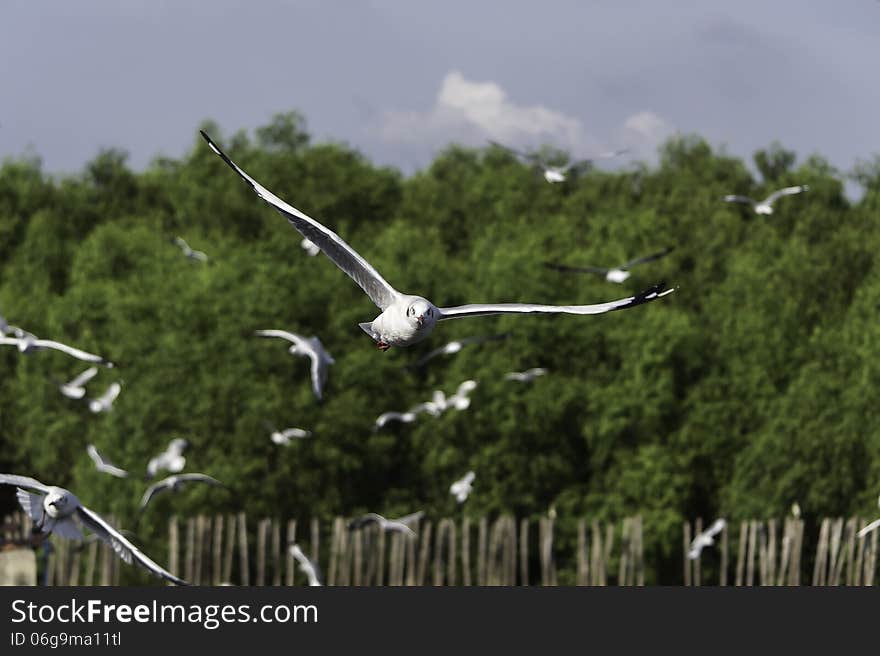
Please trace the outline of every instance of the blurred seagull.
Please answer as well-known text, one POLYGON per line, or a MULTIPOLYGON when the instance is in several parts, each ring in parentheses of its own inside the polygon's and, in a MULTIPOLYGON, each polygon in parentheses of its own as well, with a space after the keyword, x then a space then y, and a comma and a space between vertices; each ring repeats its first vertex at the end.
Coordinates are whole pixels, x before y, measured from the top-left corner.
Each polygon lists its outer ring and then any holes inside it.
POLYGON ((80 374, 72 380, 66 383, 59 385, 59 389, 64 396, 71 399, 80 399, 84 397, 86 390, 84 386, 98 373, 97 367, 91 367, 80 374))
POLYGON ((182 455, 183 451, 189 446, 189 442, 182 438, 175 438, 169 444, 164 452, 153 458, 148 462, 147 469, 147 479, 155 477, 158 472, 163 469, 174 473, 180 472, 184 467, 187 459, 182 455))
POLYGON ((98 471, 120 478, 124 478, 129 475, 127 471, 115 466, 104 459, 97 450, 95 446, 90 443, 87 447, 87 452, 89 456, 93 461, 98 471))
POLYGON ((657 260, 669 254, 675 247, 669 247, 664 250, 644 257, 634 259, 611 269, 592 266, 577 267, 551 263, 545 263, 547 267, 561 272, 578 273, 596 273, 604 276, 608 282, 621 283, 627 280, 631 274, 629 269, 637 265, 657 260))
POLYGON ((204 252, 192 249, 184 239, 178 236, 174 238, 174 243, 179 246, 186 257, 192 260, 200 262, 205 262, 208 260, 208 256, 204 252))
POLYGON ((472 484, 476 475, 473 471, 468 471, 462 478, 454 482, 450 487, 450 493, 457 498, 458 503, 463 503, 468 497, 472 490, 472 484))
POLYGON ((452 395, 446 399, 445 408, 454 408, 460 411, 468 408, 471 401, 468 395, 478 386, 477 382, 473 380, 467 380, 460 384, 455 394, 452 395))
POLYGON ((99 413, 111 411, 114 400, 120 395, 122 385, 121 382, 113 382, 99 398, 89 400, 89 408, 92 413, 99 413))
POLYGON ((307 558, 298 545, 295 543, 289 546, 289 554, 298 561, 300 570, 306 575, 310 586, 321 586, 318 567, 311 560, 307 558))
POLYGON ((275 337, 287 340, 293 344, 288 350, 290 354, 308 357, 311 361, 311 377, 313 390, 317 398, 321 401, 323 389, 328 375, 328 366, 336 362, 326 350, 317 336, 306 338, 287 331, 271 329, 273 330, 258 330, 255 334, 262 337, 275 337))
POLYGON ((757 214, 765 215, 769 215, 773 213, 772 205, 775 201, 784 196, 802 193, 809 190, 809 185, 802 185, 788 187, 775 191, 766 198, 759 202, 749 197, 740 195, 727 195, 722 199, 727 202, 736 202, 751 205, 757 214))
POLYGON ((613 158, 628 152, 628 149, 621 149, 613 151, 604 152, 594 157, 585 159, 572 161, 568 164, 564 166, 554 166, 550 165, 537 155, 525 153, 503 145, 490 139, 489 143, 494 146, 502 149, 539 167, 545 180, 550 183, 557 183, 564 182, 567 178, 568 173, 575 169, 582 169, 591 165, 595 159, 604 159, 613 158))
POLYGON ((76 520, 111 546, 118 556, 128 564, 136 562, 158 576, 180 585, 189 585, 168 572, 144 554, 119 531, 114 528, 96 513, 85 506, 69 491, 63 488, 52 486, 47 486, 32 478, 7 474, 0 474, 0 483, 18 487, 17 496, 19 503, 42 533, 48 534, 53 532, 67 539, 82 540, 82 534, 76 520), (32 494, 25 490, 32 490, 39 494, 32 494))
POLYGON ((267 425, 271 432, 270 438, 273 443, 280 445, 289 445, 292 438, 300 439, 310 437, 312 433, 310 431, 293 427, 282 430, 279 430, 270 424, 267 425))
POLYGON ((149 503, 156 495, 169 490, 175 492, 179 491, 185 483, 194 482, 200 482, 216 486, 224 486, 221 482, 207 475, 200 473, 185 473, 172 475, 153 484, 146 490, 141 500, 139 510, 143 511, 149 503))
POLYGON ((714 537, 723 530, 726 525, 726 519, 720 518, 715 521, 709 528, 696 536, 693 540, 689 551, 687 555, 690 560, 698 558, 703 548, 714 544, 714 537))
MULTIPOLYGON (((425 298, 401 293, 391 286, 373 267, 334 232, 287 203, 262 186, 241 169, 218 148, 203 130, 202 135, 212 150, 226 162, 258 195, 286 217, 293 227, 319 247, 325 255, 358 284, 382 312, 373 321, 359 323, 360 327, 373 339, 382 351, 394 346, 408 346, 428 337, 439 320, 508 313, 562 313, 584 315, 598 314, 637 306, 660 298, 674 291, 662 283, 631 297, 594 305, 562 306, 517 303, 495 304, 478 304, 444 308, 438 308, 425 298)), ((425 266, 431 266, 431 253, 423 253, 421 259, 425 266)))
POLYGON ((301 247, 306 251, 308 255, 313 256, 317 256, 322 250, 307 238, 304 238, 301 242, 301 247))
POLYGON ((390 422, 395 421, 406 423, 411 423, 416 420, 417 413, 410 411, 401 413, 401 412, 390 411, 382 414, 375 420, 374 431, 381 429, 390 422))
POLYGON ((410 536, 415 536, 416 534, 409 525, 418 519, 423 515, 423 510, 397 519, 389 520, 378 514, 374 513, 369 513, 360 517, 351 520, 348 524, 348 530, 355 530, 370 524, 376 523, 384 531, 398 532, 406 534, 410 536))
POLYGON ((547 369, 543 368, 531 368, 522 372, 510 372, 504 375, 505 380, 509 380, 528 383, 529 382, 533 382, 537 377, 545 375, 547 373, 547 369))
POLYGON ((22 353, 27 354, 46 349, 51 349, 63 352, 77 359, 98 364, 110 368, 114 367, 113 363, 98 355, 92 354, 53 340, 38 339, 35 335, 19 329, 14 329, 16 337, 12 338, 5 336, 0 337, 0 345, 15 345, 22 353))
POLYGON ((405 366, 408 368, 417 368, 422 366, 432 359, 441 355, 451 355, 459 353, 463 347, 470 345, 475 345, 491 341, 495 341, 507 339, 511 333, 505 333, 488 336, 478 336, 452 341, 437 349, 431 351, 415 362, 405 366))

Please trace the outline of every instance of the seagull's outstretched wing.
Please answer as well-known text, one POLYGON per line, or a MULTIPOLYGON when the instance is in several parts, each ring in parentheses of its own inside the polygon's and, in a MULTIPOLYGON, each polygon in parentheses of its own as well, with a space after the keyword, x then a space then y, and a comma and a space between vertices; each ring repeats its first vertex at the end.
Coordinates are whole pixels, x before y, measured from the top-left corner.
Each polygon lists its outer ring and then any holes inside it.
POLYGON ((81 387, 87 383, 98 373, 98 369, 95 367, 90 367, 90 368, 81 373, 67 384, 67 386, 74 387, 81 387))
POLYGON ((877 529, 880 525, 880 518, 870 523, 860 530, 857 534, 859 538, 863 537, 872 531, 877 529))
POLYGON ((192 249, 184 239, 178 236, 176 236, 173 241, 177 245, 185 252, 183 253, 189 253, 192 249))
POLYGON ((800 193, 808 190, 809 189, 808 185, 801 185, 795 186, 788 187, 775 191, 768 196, 763 202, 769 205, 781 197, 800 193))
POLYGON ((618 268, 622 270, 626 270, 632 267, 649 262, 657 260, 667 255, 675 249, 672 245, 664 250, 642 257, 631 260, 625 263, 618 268))
POLYGON ((36 348, 48 348, 61 351, 77 359, 89 362, 93 362, 109 368, 114 367, 113 363, 98 355, 90 353, 53 340, 37 339, 33 343, 36 348))
POLYGON ((425 515, 424 511, 418 511, 395 519, 390 521, 399 523, 408 526, 414 522, 421 519, 425 515))
POLYGON ((208 475, 200 473, 187 473, 185 474, 179 474, 175 477, 180 481, 193 482, 201 482, 217 486, 226 487, 220 481, 208 475))
POLYGON ((453 319, 474 316, 514 313, 559 313, 583 315, 599 314, 634 307, 655 300, 673 292, 675 288, 666 289, 664 283, 660 283, 634 296, 599 304, 574 306, 561 306, 518 303, 500 304, 474 304, 448 308, 439 308, 440 315, 439 320, 453 319))
POLYGON ((170 581, 178 585, 189 585, 187 582, 175 576, 160 566, 144 554, 131 542, 96 513, 81 504, 77 509, 77 513, 81 522, 103 540, 110 544, 119 557, 130 565, 134 560, 157 576, 170 581))
POLYGON ((372 523, 384 524, 387 520, 376 513, 368 513, 364 515, 350 520, 347 526, 348 530, 356 530, 372 523))
POLYGON ((205 132, 201 130, 201 134, 213 151, 219 156, 249 184, 258 195, 286 217, 291 224, 306 238, 314 244, 342 270, 354 280, 380 309, 384 310, 397 299, 400 295, 368 262, 335 233, 278 197, 257 182, 233 162, 210 138, 205 132))
POLYGON ((10 474, 0 474, 0 484, 12 485, 17 487, 29 489, 45 494, 49 492, 49 487, 41 483, 33 478, 10 474))
POLYGON ((610 269, 592 266, 580 266, 578 267, 546 262, 545 267, 562 272, 571 273, 594 273, 604 275, 608 273, 610 269))
POLYGON ((752 205, 756 204, 755 200, 749 197, 740 195, 727 195, 722 198, 726 202, 734 202, 752 205))
POLYGON ((121 384, 118 382, 113 382, 108 388, 96 401, 102 405, 109 405, 118 397, 121 392, 121 384))
POLYGON ((150 502, 154 496, 170 488, 167 478, 149 486, 142 497, 139 508, 142 512, 150 502))
POLYGON ((90 444, 87 447, 88 454, 99 470, 109 474, 120 478, 124 478, 128 476, 128 472, 107 462, 100 454, 94 445, 90 444))
POLYGON ((296 334, 287 331, 274 329, 255 330, 255 335, 263 337, 270 337, 281 338, 291 342, 299 349, 306 350, 310 350, 307 340, 296 334))

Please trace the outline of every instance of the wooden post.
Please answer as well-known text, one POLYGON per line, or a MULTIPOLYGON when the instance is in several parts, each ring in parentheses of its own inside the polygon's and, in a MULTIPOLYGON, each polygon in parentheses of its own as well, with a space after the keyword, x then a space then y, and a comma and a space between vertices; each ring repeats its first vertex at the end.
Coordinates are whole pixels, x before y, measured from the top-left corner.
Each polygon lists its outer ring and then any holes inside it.
POLYGON ((406 586, 413 586, 417 585, 417 572, 418 564, 416 554, 417 539, 421 539, 423 529, 420 526, 417 538, 411 538, 406 541, 406 586))
MULTIPOLYGON (((865 546, 867 541, 864 537, 858 539, 857 552, 852 579, 851 585, 859 586, 862 585, 862 580, 864 569, 863 562, 864 564, 865 546)), ((861 526, 861 520, 857 518, 855 528, 857 531, 860 524, 861 526)))
POLYGON ((687 587, 692 585, 691 568, 691 560, 688 555, 690 550, 692 540, 691 533, 691 527, 689 519, 684 521, 683 528, 683 563, 684 585, 687 587))
POLYGON ((426 575, 430 554, 430 549, 432 525, 430 521, 426 521, 423 528, 420 533, 420 554, 417 569, 416 580, 416 585, 420 586, 425 585, 426 575))
POLYGON ((95 583, 95 576, 98 548, 98 541, 94 541, 89 545, 88 554, 84 584, 88 586, 93 586, 95 583))
POLYGON ((841 551, 843 527, 843 518, 837 518, 831 523, 829 565, 829 574, 828 585, 833 586, 838 586, 842 567, 843 555, 841 551))
POLYGON ((203 539, 204 535, 204 521, 205 519, 203 515, 198 515, 195 519, 194 530, 195 536, 194 540, 193 559, 193 577, 192 582, 196 585, 201 585, 202 581, 202 570, 204 547, 203 539))
POLYGON ((751 520, 749 523, 749 536, 746 571, 746 586, 754 586, 754 577, 755 553, 757 545, 757 532, 758 524, 757 520, 751 520))
POLYGON ((231 584, 232 580, 232 575, 233 557, 235 546, 236 520, 235 516, 229 515, 226 520, 226 544, 223 559, 221 578, 221 582, 231 584))
POLYGON ((486 554, 488 535, 488 521, 486 517, 480 519, 478 531, 477 560, 477 586, 483 586, 487 585, 486 554))
POLYGON ((814 567, 813 582, 813 586, 822 586, 826 584, 826 568, 828 544, 828 538, 830 522, 828 518, 824 518, 821 523, 814 567))
POLYGON ((257 530, 257 563, 256 586, 265 586, 266 551, 266 547, 268 530, 268 519, 264 518, 258 521, 257 530))
POLYGON ((847 586, 852 586, 854 581, 857 569, 855 560, 856 534, 858 531, 858 518, 852 517, 846 522, 846 558, 847 562, 846 573, 846 577, 845 581, 847 586))
POLYGON ((519 547, 520 565, 520 585, 525 586, 529 586, 528 549, 529 521, 527 518, 523 518, 520 522, 519 547))
POLYGON ((287 523, 285 553, 286 566, 285 571, 286 578, 285 583, 288 586, 293 586, 295 579, 295 570, 297 566, 297 562, 290 553, 290 545, 296 543, 296 520, 290 519, 287 523))
POLYGON ((283 557, 281 549, 281 542, 280 519, 274 519, 271 524, 271 539, 272 561, 273 572, 272 583, 273 586, 280 586, 281 582, 282 572, 281 561, 283 557))
POLYGON ((341 535, 340 530, 340 518, 336 517, 332 525, 329 560, 327 579, 326 585, 333 586, 337 584, 337 572, 339 556, 341 535))
POLYGON ((352 538, 353 544, 353 586, 359 586, 363 585, 363 581, 362 577, 363 571, 363 540, 362 531, 357 530, 353 532, 352 538))
POLYGON ((245 586, 250 586, 249 565, 248 542, 247 535, 246 514, 242 512, 238 514, 238 531, 239 547, 240 585, 245 586))
POLYGON ((312 517, 310 527, 311 549, 311 558, 312 562, 317 563, 319 562, 320 547, 320 524, 318 519, 312 517))
POLYGON ((184 570, 185 574, 184 579, 190 582, 196 583, 194 579, 195 555, 195 518, 188 518, 186 524, 187 528, 186 539, 185 553, 184 570))
POLYGON ((721 535, 721 559, 719 577, 719 585, 723 587, 727 586, 728 580, 729 544, 729 524, 725 522, 721 535))
POLYGON ((618 566, 618 570, 617 585, 624 586, 630 585, 629 580, 629 568, 631 520, 628 518, 624 518, 622 525, 621 550, 618 566))
POLYGON ((470 551, 470 521, 468 517, 464 517, 462 521, 462 547, 461 551, 462 561, 462 582, 464 586, 471 586, 471 574, 470 551))
POLYGON ((737 559, 735 587, 743 586, 744 580, 745 559, 746 555, 748 532, 748 524, 745 520, 740 523, 739 540, 737 559))
MULTIPOLYGON (((701 564, 702 550, 697 558, 691 561, 693 569, 692 578, 694 586, 701 586, 701 564)), ((695 522, 694 533, 694 537, 703 532, 703 522, 701 517, 698 517, 695 522)))
POLYGON ((222 555, 224 519, 223 515, 214 515, 213 522, 212 559, 212 583, 216 586, 223 582, 222 577, 222 555))

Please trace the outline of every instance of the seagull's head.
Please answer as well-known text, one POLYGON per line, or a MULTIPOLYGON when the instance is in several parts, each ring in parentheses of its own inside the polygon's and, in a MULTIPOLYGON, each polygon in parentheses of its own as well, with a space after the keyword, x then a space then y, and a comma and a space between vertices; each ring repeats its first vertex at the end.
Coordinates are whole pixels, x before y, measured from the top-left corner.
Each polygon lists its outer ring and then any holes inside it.
POLYGON ((432 304, 423 298, 418 298, 409 304, 407 311, 407 319, 414 324, 420 329, 431 327, 437 322, 437 314, 436 310, 432 304))
POLYGON ((78 503, 76 497, 68 491, 62 488, 52 487, 45 497, 43 504, 47 515, 54 518, 64 517, 72 513, 75 509, 78 503))

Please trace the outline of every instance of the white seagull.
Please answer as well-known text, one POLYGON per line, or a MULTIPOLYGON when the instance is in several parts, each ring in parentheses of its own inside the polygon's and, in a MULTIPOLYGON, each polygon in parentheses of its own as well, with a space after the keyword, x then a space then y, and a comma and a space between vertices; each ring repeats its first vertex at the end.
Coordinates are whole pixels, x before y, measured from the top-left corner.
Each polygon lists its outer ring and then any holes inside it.
MULTIPOLYGON (((508 313, 563 313, 583 315, 598 314, 632 307, 660 298, 673 291, 661 283, 635 296, 593 305, 563 306, 518 303, 496 304, 477 304, 443 308, 439 308, 423 297, 401 293, 394 288, 362 257, 335 233, 278 197, 257 182, 241 169, 218 148, 203 130, 201 133, 213 151, 225 161, 258 195, 286 217, 299 232, 318 246, 326 256, 357 283, 382 312, 373 321, 360 323, 360 327, 374 340, 380 349, 385 350, 393 346, 408 346, 428 337, 439 320, 508 313)), ((432 265, 426 252, 424 259, 427 266, 432 265)))
POLYGON ((489 143, 494 146, 502 149, 516 156, 524 159, 539 167, 545 180, 551 184, 556 183, 564 182, 567 178, 568 173, 575 169, 581 169, 592 165, 593 161, 597 159, 602 159, 613 158, 628 152, 626 148, 613 151, 604 152, 594 157, 585 159, 572 161, 568 164, 564 166, 553 166, 548 164, 537 155, 525 153, 503 145, 490 139, 489 143))
POLYGON ((120 478, 124 478, 128 476, 128 472, 112 464, 104 459, 97 450, 95 446, 90 443, 87 447, 87 452, 89 456, 93 461, 98 471, 120 478))
POLYGON ((180 472, 185 467, 186 459, 182 454, 189 445, 188 441, 182 438, 175 438, 169 444, 164 452, 153 458, 148 462, 147 469, 147 479, 155 477, 158 472, 163 469, 174 473, 180 472))
POLYGON ((104 393, 100 397, 88 400, 89 410, 93 413, 100 413, 110 411, 115 400, 119 395, 121 391, 122 385, 121 381, 111 384, 104 393))
POLYGON ((221 482, 210 476, 200 473, 185 473, 172 475, 153 484, 146 490, 141 500, 139 509, 143 511, 151 500, 158 494, 167 491, 179 491, 185 483, 194 482, 200 482, 216 486, 224 486, 221 482))
POLYGON ((192 260, 200 262, 205 262, 208 260, 208 256, 204 252, 192 249, 184 239, 178 236, 174 238, 174 243, 179 246, 186 257, 192 260))
POLYGON ((783 188, 772 193, 766 198, 759 202, 747 196, 739 195, 727 195, 722 199, 727 202, 736 202, 751 205, 757 214, 765 215, 769 215, 773 213, 772 205, 775 201, 784 196, 802 193, 809 190, 809 185, 801 185, 783 188))
POLYGON ((276 337, 292 342, 292 346, 288 350, 290 354, 308 357, 311 362, 311 378, 313 391, 318 399, 322 400, 322 392, 328 376, 328 366, 336 362, 325 349, 318 337, 314 336, 307 338, 287 331, 271 329, 273 330, 258 330, 255 334, 262 337, 276 337))
POLYGON ((43 533, 48 534, 53 532, 67 539, 82 540, 83 536, 74 518, 104 541, 111 545, 116 554, 128 564, 136 562, 158 576, 180 585, 189 585, 184 581, 174 576, 145 555, 120 532, 115 529, 96 513, 85 506, 69 491, 63 488, 45 485, 30 477, 6 474, 0 474, 0 483, 18 487, 17 496, 20 505, 43 533), (40 494, 32 494, 25 490, 31 490, 40 494))
POLYGON ((454 482, 450 487, 450 493, 457 498, 458 503, 463 503, 468 497, 472 490, 472 484, 476 475, 473 471, 468 471, 462 478, 454 482))
POLYGON ((526 383, 533 382, 537 377, 545 375, 547 373, 547 369, 543 368, 531 368, 522 372, 510 372, 504 375, 505 380, 509 380, 526 383))
POLYGON ((311 560, 307 558, 298 545, 295 543, 289 546, 289 553, 298 561, 300 570, 306 575, 310 586, 321 586, 319 568, 311 560))
POLYGON ((410 536, 415 536, 416 534, 409 525, 422 517, 425 512, 419 511, 400 518, 390 520, 376 513, 369 513, 357 518, 352 519, 348 524, 348 530, 355 530, 376 522, 382 531, 400 532, 410 536))
POLYGON ((629 270, 635 266, 662 258, 674 250, 674 247, 669 247, 661 251, 647 256, 634 259, 613 268, 604 268, 592 266, 575 267, 553 263, 546 263, 547 267, 563 272, 576 273, 596 273, 602 275, 608 282, 621 283, 627 280, 631 274, 629 270))
POLYGON ((46 349, 58 350, 80 360, 97 364, 110 368, 114 367, 113 363, 98 355, 86 352, 54 340, 41 339, 32 334, 16 328, 14 332, 17 336, 13 338, 6 336, 0 337, 0 345, 12 345, 17 347, 21 353, 27 354, 46 349))
POLYGON ((415 362, 405 366, 408 368, 416 368, 422 366, 432 359, 441 355, 451 355, 459 353, 465 346, 479 344, 491 341, 503 340, 509 337, 511 333, 506 333, 488 336, 476 336, 452 341, 439 348, 433 350, 415 362))
POLYGON ((412 423, 417 418, 417 413, 412 411, 402 412, 389 411, 382 414, 375 420, 374 431, 381 429, 390 422, 395 421, 406 423, 412 423))
POLYGON ((469 394, 478 386, 477 382, 473 380, 467 380, 460 384, 455 394, 446 398, 445 409, 454 408, 460 411, 468 408, 470 404, 469 394))
POLYGON ((97 367, 91 367, 80 374, 72 380, 66 383, 59 385, 59 389, 64 396, 71 399, 80 399, 84 397, 86 390, 84 386, 98 373, 97 367))
POLYGON ((301 247, 306 251, 308 255, 313 256, 317 256, 322 250, 307 238, 304 238, 301 242, 301 247))
POLYGON ((714 537, 723 530, 726 525, 726 519, 719 518, 707 529, 695 537, 692 542, 687 557, 692 560, 698 558, 703 548, 714 544, 714 537))
POLYGON ((301 439, 309 437, 313 434, 310 431, 294 427, 279 430, 269 425, 271 432, 270 438, 273 443, 280 445, 289 445, 292 439, 301 439))

